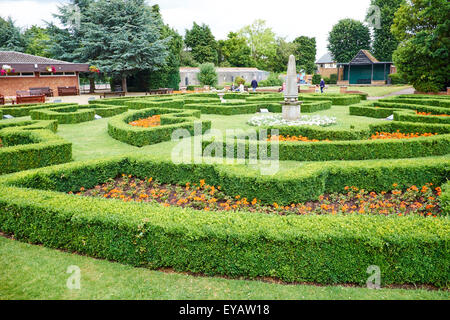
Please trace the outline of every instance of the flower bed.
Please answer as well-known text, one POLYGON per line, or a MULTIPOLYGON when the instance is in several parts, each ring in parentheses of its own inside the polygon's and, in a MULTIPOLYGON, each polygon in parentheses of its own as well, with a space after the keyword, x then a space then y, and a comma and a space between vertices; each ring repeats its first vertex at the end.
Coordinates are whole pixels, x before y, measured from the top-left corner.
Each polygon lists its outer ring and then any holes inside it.
POLYGON ((396 130, 398 131, 392 133, 390 132, 377 132, 370 137, 370 140, 379 140, 400 139, 408 139, 424 137, 431 137, 439 134, 435 133, 421 133, 423 134, 415 133, 401 133, 400 130, 396 130))
POLYGON ((337 123, 336 118, 332 117, 320 116, 301 116, 299 120, 291 121, 285 120, 282 115, 275 115, 255 116, 246 123, 252 126, 256 126, 260 127, 265 126, 265 127, 272 126, 321 126, 323 127, 332 125, 337 123))
MULTIPOLYGON (((317 200, 304 203, 297 203, 284 206, 274 203, 270 205, 264 205, 256 198, 248 199, 239 195, 229 196, 223 192, 221 186, 212 186, 207 184, 203 178, 199 183, 187 183, 183 186, 174 184, 162 184, 151 177, 142 179, 127 174, 123 174, 115 179, 110 179, 105 183, 89 189, 81 187, 77 195, 113 199, 118 199, 124 202, 134 201, 148 203, 159 203, 166 207, 173 206, 208 211, 244 211, 283 215, 295 214, 299 215, 316 214, 376 214, 401 216, 415 214, 422 216, 433 217, 441 215, 440 201, 441 187, 433 188, 433 184, 429 183, 419 188, 413 186, 404 191, 395 189, 389 192, 383 191, 379 193, 361 190, 356 187, 344 187, 348 192, 344 194, 340 193, 335 193, 327 195, 321 195, 317 200)), ((392 186, 396 188, 398 184, 392 186)))
POLYGON ((156 127, 161 125, 161 116, 159 115, 156 115, 143 119, 136 120, 129 123, 131 125, 137 127, 142 127, 146 128, 151 127, 156 127))

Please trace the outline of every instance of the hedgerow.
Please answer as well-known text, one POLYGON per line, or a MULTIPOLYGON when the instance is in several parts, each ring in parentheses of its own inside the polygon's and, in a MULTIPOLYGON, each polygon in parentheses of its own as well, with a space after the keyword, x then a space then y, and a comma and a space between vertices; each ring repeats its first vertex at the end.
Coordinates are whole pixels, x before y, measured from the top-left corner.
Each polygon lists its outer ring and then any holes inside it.
MULTIPOLYGON (((361 96, 359 95, 322 94, 321 94, 299 94, 299 100, 304 101, 322 101, 327 100, 332 102, 332 105, 341 105, 343 106, 355 104, 361 102, 361 96)), ((269 94, 271 95, 255 96, 251 96, 247 98, 247 102, 269 101, 276 102, 282 102, 284 98, 282 94, 269 94)))
POLYGON ((4 106, 0 107, 0 109, 3 113, 5 115, 10 115, 14 117, 23 117, 28 116, 30 115, 30 111, 35 110, 52 108, 53 107, 58 107, 73 106, 78 104, 72 103, 49 103, 47 104, 33 104, 13 106, 4 106))
POLYGON ((53 108, 45 109, 34 110, 30 111, 30 115, 33 120, 58 120, 58 124, 74 124, 84 122, 91 121, 95 119, 95 111, 92 109, 85 109, 81 108, 77 105, 72 105, 74 106, 69 106, 53 108))
POLYGON ((97 115, 101 116, 103 118, 111 117, 117 115, 121 114, 128 111, 128 107, 127 106, 117 105, 95 104, 92 104, 88 105, 81 105, 77 107, 80 109, 93 109, 97 115))
POLYGON ((416 114, 413 112, 401 111, 397 111, 399 112, 394 112, 394 120, 397 121, 413 122, 430 123, 436 123, 449 124, 450 126, 450 117, 436 116, 427 116, 416 114))
POLYGON ((0 174, 5 174, 25 170, 69 162, 72 160, 72 144, 55 134, 57 126, 56 121, 26 121, 0 125, 0 138, 4 146, 0 150, 0 174))
POLYGON ((189 111, 185 111, 177 109, 159 108, 149 108, 121 115, 111 118, 108 124, 108 132, 110 136, 117 140, 127 143, 131 145, 140 147, 171 140, 173 132, 178 129, 186 129, 192 136, 195 132, 195 123, 201 124, 202 134, 211 128, 211 121, 204 121, 200 120, 200 111, 196 110, 189 111), (156 127, 144 128, 140 127, 136 127, 129 125, 130 122, 144 118, 150 117, 156 115, 161 115, 161 125, 156 127))
POLYGON ((278 216, 243 212, 229 213, 196 211, 174 207, 168 208, 155 204, 126 203, 116 200, 85 198, 61 193, 91 187, 124 173, 145 177, 152 177, 166 183, 191 181, 203 177, 210 184, 219 185, 230 194, 261 198, 267 201, 290 201, 321 194, 326 190, 343 190, 344 186, 356 182, 358 186, 371 190, 392 188, 394 182, 402 186, 432 182, 440 186, 449 175, 449 160, 439 159, 389 160, 385 162, 306 164, 303 170, 294 170, 287 176, 262 176, 238 168, 207 165, 181 165, 135 156, 131 157, 69 164, 20 173, 2 179, 0 186, 0 231, 13 234, 18 239, 142 267, 153 268, 171 267, 178 271, 187 271, 212 275, 224 275, 234 277, 273 277, 290 282, 314 282, 324 284, 351 283, 364 284, 367 279, 367 266, 378 265, 383 273, 383 284, 429 284, 441 287, 448 287, 447 249, 450 231, 448 218, 428 219, 416 216, 397 217, 353 215, 343 216, 278 216))

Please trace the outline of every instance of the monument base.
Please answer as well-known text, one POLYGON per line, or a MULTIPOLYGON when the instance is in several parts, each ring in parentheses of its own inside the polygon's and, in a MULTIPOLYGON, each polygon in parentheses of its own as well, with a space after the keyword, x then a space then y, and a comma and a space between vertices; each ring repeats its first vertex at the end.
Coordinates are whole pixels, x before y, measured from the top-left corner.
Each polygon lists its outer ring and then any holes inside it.
POLYGON ((299 102, 295 104, 283 104, 282 107, 282 115, 284 120, 293 121, 297 120, 300 118, 301 114, 301 102, 299 102))

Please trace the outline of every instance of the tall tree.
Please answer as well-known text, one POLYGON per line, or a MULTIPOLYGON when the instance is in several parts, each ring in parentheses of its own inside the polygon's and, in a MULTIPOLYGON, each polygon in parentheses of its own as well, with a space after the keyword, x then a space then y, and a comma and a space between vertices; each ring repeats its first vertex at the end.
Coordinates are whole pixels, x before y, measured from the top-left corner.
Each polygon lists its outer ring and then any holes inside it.
POLYGON ((168 48, 168 55, 164 64, 157 70, 150 72, 148 79, 150 84, 145 88, 149 87, 153 89, 169 87, 178 90, 180 81, 180 74, 179 72, 181 56, 181 52, 183 48, 183 40, 180 34, 168 26, 163 24, 162 17, 160 13, 160 9, 158 5, 152 6, 152 11, 155 13, 156 17, 160 19, 163 25, 160 40, 168 39, 167 50, 168 48))
POLYGON ((400 43, 398 49, 394 52, 393 57, 394 62, 398 69, 400 74, 406 78, 418 91, 433 92, 444 90, 450 86, 450 9, 450 3, 446 0, 410 0, 406 4, 402 5, 395 15, 394 23, 392 27, 392 31, 400 43))
POLYGON ((0 50, 11 51, 15 51, 24 52, 26 44, 21 32, 20 28, 16 26, 13 20, 9 17, 5 20, 0 17, 0 50))
POLYGON ((49 51, 49 46, 50 36, 48 33, 46 28, 39 27, 34 25, 26 30, 23 35, 25 39, 26 46, 25 53, 33 55, 47 57, 51 57, 51 53, 49 51))
POLYGON ((132 75, 143 70, 156 70, 164 64, 168 53, 166 46, 168 39, 161 40, 161 31, 162 25, 149 6, 145 4, 145 0, 98 0, 88 6, 81 24, 81 34, 83 35, 78 53, 85 60, 99 67, 102 71, 122 79, 122 90, 127 91, 127 78, 132 75))
POLYGON ((399 42, 392 33, 391 30, 394 20, 395 13, 397 12, 401 5, 405 3, 405 0, 371 0, 371 6, 367 13, 366 21, 368 21, 372 27, 374 39, 372 47, 374 48, 372 52, 377 59, 381 61, 392 61, 392 54, 397 49, 399 42))
POLYGON ((316 46, 316 38, 314 37, 301 36, 296 38, 293 42, 295 45, 295 54, 297 61, 297 66, 300 70, 304 70, 308 74, 313 74, 316 69, 316 65, 315 65, 317 49, 316 46))
POLYGON ((283 38, 278 38, 276 41, 277 45, 276 50, 276 54, 270 58, 269 66, 267 70, 272 71, 276 73, 286 72, 289 59, 289 55, 295 54, 296 45, 293 43, 287 41, 283 38))
POLYGON ((190 50, 194 59, 199 63, 205 63, 210 62, 216 64, 218 63, 217 43, 214 36, 211 32, 210 27, 205 24, 198 25, 195 21, 191 30, 186 30, 185 39, 185 44, 188 50, 190 50))
POLYGON ((221 40, 218 42, 219 48, 219 65, 226 65, 234 67, 248 67, 252 66, 251 51, 245 39, 241 37, 236 33, 230 32, 226 40, 221 40))
POLYGON ((251 55, 256 64, 257 67, 264 70, 270 70, 270 61, 276 54, 277 48, 277 44, 275 34, 272 29, 266 26, 266 21, 262 20, 257 20, 251 25, 246 26, 239 31, 239 35, 245 38, 251 50, 251 55))
POLYGON ((342 19, 332 29, 328 38, 328 49, 337 62, 344 63, 350 62, 357 53, 362 49, 370 50, 371 38, 369 28, 359 21, 351 19, 342 19))

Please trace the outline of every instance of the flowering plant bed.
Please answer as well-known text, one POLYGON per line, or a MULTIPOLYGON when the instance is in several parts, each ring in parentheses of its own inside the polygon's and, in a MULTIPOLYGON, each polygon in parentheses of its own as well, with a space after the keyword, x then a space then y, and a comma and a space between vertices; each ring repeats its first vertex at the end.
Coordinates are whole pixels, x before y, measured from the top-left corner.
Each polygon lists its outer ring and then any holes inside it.
POLYGON ((161 125, 161 116, 159 115, 156 115, 143 119, 136 120, 129 123, 131 126, 148 128, 149 127, 156 127, 161 125))
POLYGON ((250 119, 247 123, 252 126, 313 126, 321 126, 323 127, 332 125, 337 123, 336 118, 332 117, 320 116, 307 116, 305 115, 301 116, 299 120, 293 121, 284 120, 282 115, 276 114, 277 115, 260 116, 256 116, 250 119))
MULTIPOLYGON (((433 184, 429 183, 419 188, 415 186, 408 188, 405 192, 395 189, 390 192, 383 191, 379 193, 361 190, 356 187, 345 187, 348 193, 336 193, 320 196, 317 201, 312 201, 304 203, 299 203, 283 206, 276 203, 264 206, 258 198, 248 199, 240 195, 230 196, 223 192, 221 186, 212 186, 207 184, 203 178, 199 183, 181 185, 173 184, 163 184, 152 178, 141 179, 127 174, 123 174, 115 179, 110 179, 105 183, 90 189, 82 188, 75 194, 79 195, 121 200, 125 202, 133 201, 149 203, 159 203, 166 207, 173 206, 208 211, 243 211, 282 215, 297 214, 303 215, 308 214, 376 214, 401 216, 415 214, 435 217, 441 214, 440 201, 441 187, 433 188, 433 184)), ((394 184, 394 189, 399 184, 394 184)))

